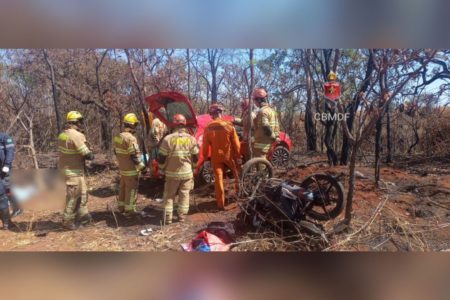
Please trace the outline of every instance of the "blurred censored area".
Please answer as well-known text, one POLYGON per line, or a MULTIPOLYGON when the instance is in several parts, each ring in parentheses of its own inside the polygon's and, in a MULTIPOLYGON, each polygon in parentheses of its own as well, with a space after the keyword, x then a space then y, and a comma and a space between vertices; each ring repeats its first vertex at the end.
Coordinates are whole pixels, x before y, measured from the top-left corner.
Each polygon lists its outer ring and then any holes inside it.
POLYGON ((0 13, 1 47, 7 48, 76 47, 180 47, 184 48, 203 47, 277 47, 281 48, 324 47, 376 47, 415 48, 422 47, 445 48, 449 45, 450 37, 446 32, 449 27, 449 19, 445 17, 449 6, 448 2, 437 0, 419 0, 365 1, 350 0, 340 1, 323 0, 309 1, 302 0, 216 1, 199 0, 195 1, 169 0, 146 1, 142 0, 118 1, 114 2, 103 0, 93 2, 77 1, 53 1, 47 0, 27 1, 19 0, 3 4, 0 13))
POLYGON ((376 256, 372 254, 358 255, 332 254, 326 255, 300 254, 205 255, 190 255, 188 260, 184 254, 136 254, 132 255, 116 254, 82 254, 69 253, 53 255, 1 255, 2 298, 29 299, 28 294, 33 290, 33 299, 161 299, 176 300, 199 299, 217 300, 228 299, 240 300, 255 299, 263 300, 280 299, 407 299, 446 299, 449 293, 448 278, 449 262, 448 257, 429 255, 376 256))

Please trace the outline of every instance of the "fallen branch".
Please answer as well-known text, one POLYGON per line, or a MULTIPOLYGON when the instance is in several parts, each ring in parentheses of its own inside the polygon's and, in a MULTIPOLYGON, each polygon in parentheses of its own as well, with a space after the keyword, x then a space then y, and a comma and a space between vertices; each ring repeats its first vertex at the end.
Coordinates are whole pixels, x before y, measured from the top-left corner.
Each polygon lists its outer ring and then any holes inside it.
POLYGON ((338 246, 342 246, 349 242, 351 239, 361 232, 367 228, 371 226, 371 225, 377 217, 387 202, 390 196, 386 195, 384 200, 378 204, 371 218, 356 231, 349 235, 343 240, 325 249, 324 250, 324 251, 328 251, 338 246))

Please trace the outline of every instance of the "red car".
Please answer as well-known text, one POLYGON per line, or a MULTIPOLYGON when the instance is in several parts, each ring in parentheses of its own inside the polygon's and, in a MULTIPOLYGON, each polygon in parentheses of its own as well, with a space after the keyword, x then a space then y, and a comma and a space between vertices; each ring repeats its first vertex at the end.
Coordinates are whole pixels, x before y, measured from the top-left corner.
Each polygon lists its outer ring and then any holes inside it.
MULTIPOLYGON (((202 146, 203 142, 203 134, 206 127, 212 120, 211 116, 209 114, 197 115, 197 122, 198 126, 195 133, 195 137, 200 147, 200 155, 199 160, 196 166, 196 171, 201 177, 201 178, 207 182, 211 182, 213 180, 213 176, 211 168, 208 162, 204 167, 205 159, 203 156, 202 146)), ((279 141, 274 142, 271 149, 267 155, 267 159, 272 162, 273 165, 277 167, 286 167, 289 161, 289 157, 292 146, 292 142, 288 135, 284 132, 280 132, 279 141)), ((233 121, 235 117, 228 115, 224 115, 222 119, 229 121, 233 121)), ((236 126, 239 136, 240 128, 236 126)))
MULTIPOLYGON (((191 133, 195 136, 200 148, 200 153, 199 160, 196 166, 196 172, 205 182, 211 182, 214 178, 208 160, 204 158, 202 154, 203 134, 206 127, 212 119, 210 114, 196 115, 191 103, 189 99, 181 93, 175 92, 161 92, 150 96, 145 99, 149 106, 149 111, 153 113, 165 124, 170 128, 176 127, 172 122, 173 116, 178 113, 183 114, 187 120, 187 125, 191 133)), ((274 142, 267 158, 275 166, 282 167, 287 166, 292 145, 292 141, 286 133, 281 132, 278 141, 274 142)), ((233 121, 234 117, 226 114, 223 118, 229 121, 233 121)), ((155 162, 153 166, 157 165, 155 162)), ((239 127, 237 129, 239 133, 239 127)))

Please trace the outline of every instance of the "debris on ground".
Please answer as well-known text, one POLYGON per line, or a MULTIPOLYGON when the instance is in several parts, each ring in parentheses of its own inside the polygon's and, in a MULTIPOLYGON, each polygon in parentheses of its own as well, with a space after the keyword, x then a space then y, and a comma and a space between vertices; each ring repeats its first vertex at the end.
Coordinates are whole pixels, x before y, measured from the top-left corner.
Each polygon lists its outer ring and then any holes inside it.
POLYGON ((206 229, 199 232, 197 236, 189 243, 183 243, 181 246, 184 251, 190 252, 194 251, 203 252, 220 252, 229 251, 231 246, 230 245, 234 239, 234 231, 233 227, 228 224, 221 222, 214 222, 210 223, 206 229))
MULTIPOLYGON (((163 181, 149 180, 140 182, 137 208, 141 213, 129 218, 115 212, 119 173, 114 168, 93 170, 87 181, 92 189, 89 193, 89 208, 94 220, 93 224, 74 231, 64 231, 61 226, 62 212, 64 204, 64 190, 50 190, 34 196, 23 204, 24 213, 13 219, 15 225, 11 231, 0 231, 0 249, 6 251, 180 251, 180 245, 190 241, 209 227, 208 232, 220 239, 220 234, 213 229, 212 222, 223 222, 215 225, 220 228, 225 224, 234 240, 228 244, 231 251, 427 251, 443 251, 450 248, 450 174, 441 164, 435 173, 433 167, 426 167, 424 161, 412 171, 407 165, 400 165, 401 160, 396 160, 396 166, 381 167, 381 185, 377 187, 372 179, 373 168, 359 165, 357 170, 369 178, 356 181, 351 226, 343 225, 343 213, 333 220, 317 222, 308 218, 299 231, 289 231, 286 222, 277 230, 262 230, 238 221, 242 215, 240 206, 246 199, 241 199, 230 205, 226 211, 219 211, 216 204, 213 185, 196 186, 192 193, 192 200, 189 214, 185 223, 174 223, 168 226, 162 225, 163 203, 148 200, 162 198, 163 181), (139 236, 140 231, 149 228, 153 231, 147 236, 139 236), (428 174, 425 178, 419 174, 420 167, 426 169, 428 174)), ((279 178, 301 181, 313 173, 337 175, 344 173, 343 181, 345 191, 348 186, 348 176, 347 167, 314 164, 281 171, 275 174, 279 178)), ((232 186, 233 182, 229 179, 225 185, 232 186)))

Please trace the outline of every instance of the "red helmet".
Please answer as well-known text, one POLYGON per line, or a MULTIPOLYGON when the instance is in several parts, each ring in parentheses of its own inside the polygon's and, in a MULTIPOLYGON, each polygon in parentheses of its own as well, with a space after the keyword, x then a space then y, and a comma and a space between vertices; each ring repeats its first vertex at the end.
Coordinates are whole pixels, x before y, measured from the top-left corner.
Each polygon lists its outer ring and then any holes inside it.
POLYGON ((175 114, 173 118, 173 123, 176 125, 186 125, 187 122, 185 116, 181 114, 175 114))
POLYGON ((209 108, 209 114, 214 114, 219 112, 223 112, 224 111, 224 107, 220 104, 215 103, 217 104, 212 104, 209 108))
POLYGON ((249 107, 249 99, 247 98, 245 99, 243 99, 240 104, 242 109, 245 110, 249 107))
POLYGON ((252 98, 254 99, 261 98, 259 99, 263 98, 266 98, 267 96, 267 91, 266 93, 265 89, 261 88, 257 88, 253 91, 252 96, 252 98))

